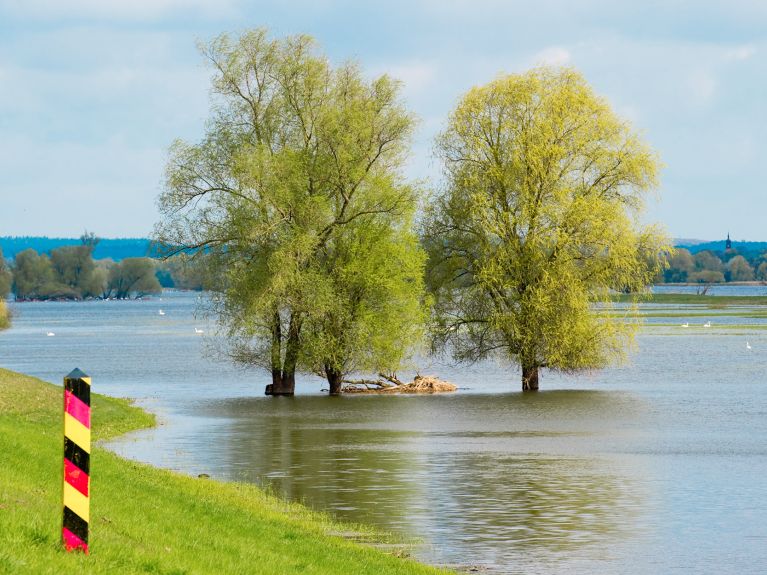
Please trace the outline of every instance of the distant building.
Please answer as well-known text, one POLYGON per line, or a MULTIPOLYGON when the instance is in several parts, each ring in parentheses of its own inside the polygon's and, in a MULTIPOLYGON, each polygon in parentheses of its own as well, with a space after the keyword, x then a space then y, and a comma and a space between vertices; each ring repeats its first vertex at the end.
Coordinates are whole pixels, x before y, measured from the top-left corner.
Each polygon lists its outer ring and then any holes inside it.
POLYGON ((732 244, 728 231, 725 247, 725 251, 729 251, 732 250, 732 244))

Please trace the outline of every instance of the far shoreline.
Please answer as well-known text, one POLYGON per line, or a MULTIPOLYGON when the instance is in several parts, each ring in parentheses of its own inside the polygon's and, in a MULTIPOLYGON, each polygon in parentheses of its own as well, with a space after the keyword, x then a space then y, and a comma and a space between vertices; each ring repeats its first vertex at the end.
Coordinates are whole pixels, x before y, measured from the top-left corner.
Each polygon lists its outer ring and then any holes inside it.
POLYGON ((763 286, 767 287, 767 281, 757 280, 750 281, 741 281, 723 282, 705 283, 697 282, 663 283, 653 284, 653 288, 666 286, 679 287, 708 287, 737 286, 763 286))

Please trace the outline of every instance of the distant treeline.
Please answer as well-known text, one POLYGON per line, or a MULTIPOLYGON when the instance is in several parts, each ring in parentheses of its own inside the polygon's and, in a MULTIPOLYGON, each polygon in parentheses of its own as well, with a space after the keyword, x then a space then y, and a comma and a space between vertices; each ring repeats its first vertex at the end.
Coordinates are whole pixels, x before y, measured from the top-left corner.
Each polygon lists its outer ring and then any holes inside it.
MULTIPOLYGON (((683 248, 689 251, 693 255, 702 251, 710 251, 715 253, 724 254, 726 250, 726 240, 721 240, 690 243, 690 241, 680 240, 674 244, 678 248, 683 248)), ((767 242, 755 241, 731 241, 732 248, 737 254, 744 255, 747 259, 767 251, 767 242)))
MULTIPOLYGON (((669 283, 716 283, 736 281, 767 281, 767 242, 761 250, 744 249, 743 242, 737 246, 733 242, 733 248, 729 250, 724 249, 724 241, 721 250, 694 250, 698 245, 685 248, 679 247, 668 260, 669 266, 658 281, 669 283)), ((761 242, 747 242, 751 245, 757 244, 761 245, 761 242)))
POLYGON ((177 287, 185 289, 202 289, 202 281, 195 268, 189 265, 183 255, 164 261, 159 261, 146 257, 127 257, 119 261, 108 258, 94 259, 94 255, 101 241, 92 234, 85 233, 75 245, 63 245, 41 254, 32 247, 16 253, 12 262, 6 261, 0 249, 0 300, 12 293, 17 301, 34 300, 129 299, 159 293, 163 287, 177 287))
MULTIPOLYGON (((117 238, 109 239, 101 238, 92 253, 94 259, 111 259, 115 261, 120 261, 127 258, 140 257, 152 257, 150 240, 145 238, 117 238)), ((28 249, 32 249, 39 253, 49 253, 58 248, 80 244, 80 238, 20 237, 5 236, 0 238, 0 249, 8 260, 14 260, 17 254, 28 249)))

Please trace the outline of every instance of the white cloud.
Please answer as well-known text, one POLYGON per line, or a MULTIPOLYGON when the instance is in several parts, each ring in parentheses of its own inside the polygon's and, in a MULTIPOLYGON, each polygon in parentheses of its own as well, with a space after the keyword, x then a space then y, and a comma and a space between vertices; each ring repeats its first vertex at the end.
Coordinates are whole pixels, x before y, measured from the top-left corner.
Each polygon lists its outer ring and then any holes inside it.
POLYGON ((752 44, 748 44, 740 46, 731 49, 726 52, 725 57, 726 60, 737 61, 742 61, 747 60, 754 56, 757 52, 757 48, 752 44))
POLYGON ((550 46, 534 55, 533 60, 533 65, 563 66, 568 64, 572 59, 572 55, 570 51, 560 46, 550 46))

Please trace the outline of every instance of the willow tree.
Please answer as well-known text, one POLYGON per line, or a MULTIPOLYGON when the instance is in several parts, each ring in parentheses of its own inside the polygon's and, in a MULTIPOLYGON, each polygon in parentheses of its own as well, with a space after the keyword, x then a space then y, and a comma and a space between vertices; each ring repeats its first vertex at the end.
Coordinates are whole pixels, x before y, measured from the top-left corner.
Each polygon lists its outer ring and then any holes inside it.
MULTIPOLYGON (((641 292, 661 269, 666 240, 657 228, 640 224, 639 217, 645 194, 656 185, 659 162, 655 153, 590 88, 579 74, 569 69, 538 68, 524 74, 502 76, 487 85, 470 90, 459 103, 435 146, 445 166, 445 191, 435 197, 424 223, 424 241, 429 253, 428 282, 436 297, 434 345, 450 350, 458 361, 474 361, 494 355, 521 366, 523 390, 538 390, 540 368, 567 372, 600 367, 623 356, 636 328, 636 322, 613 319, 611 290, 641 292)), ((635 316, 635 306, 629 306, 625 315, 635 316)))
POLYGON ((213 68, 214 107, 204 138, 198 144, 174 143, 168 167, 166 187, 158 202, 164 217, 156 229, 156 238, 172 252, 184 252, 204 261, 209 273, 205 283, 215 292, 214 308, 227 330, 233 356, 239 361, 264 367, 273 376, 267 394, 293 395, 296 371, 324 373, 335 393, 348 369, 373 366, 396 368, 416 338, 422 288, 421 273, 424 259, 411 228, 418 193, 400 174, 414 122, 399 100, 399 83, 386 76, 367 81, 354 63, 333 68, 307 35, 272 40, 263 29, 236 37, 220 36, 201 49, 213 68), (393 246, 398 256, 389 261, 381 255, 393 246), (403 324, 396 328, 385 321, 394 316, 403 324), (392 342, 397 342, 399 353, 392 353, 392 342))

